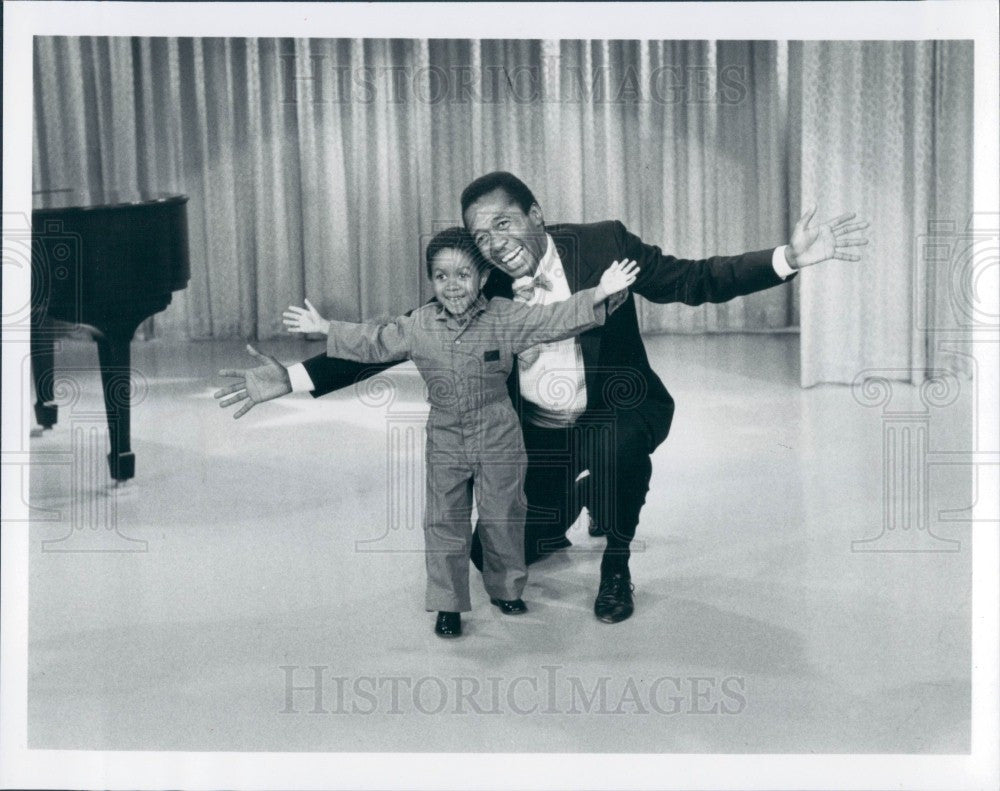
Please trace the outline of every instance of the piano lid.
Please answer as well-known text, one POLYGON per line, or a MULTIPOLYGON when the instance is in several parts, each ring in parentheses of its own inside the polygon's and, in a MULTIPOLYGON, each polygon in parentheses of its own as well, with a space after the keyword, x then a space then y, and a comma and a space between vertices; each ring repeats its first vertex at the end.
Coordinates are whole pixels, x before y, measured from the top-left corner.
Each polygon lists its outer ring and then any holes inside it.
POLYGON ((154 206, 173 203, 180 204, 187 202, 188 196, 179 194, 162 192, 144 192, 136 190, 101 189, 56 189, 33 192, 33 211, 88 211, 125 208, 129 207, 154 206))

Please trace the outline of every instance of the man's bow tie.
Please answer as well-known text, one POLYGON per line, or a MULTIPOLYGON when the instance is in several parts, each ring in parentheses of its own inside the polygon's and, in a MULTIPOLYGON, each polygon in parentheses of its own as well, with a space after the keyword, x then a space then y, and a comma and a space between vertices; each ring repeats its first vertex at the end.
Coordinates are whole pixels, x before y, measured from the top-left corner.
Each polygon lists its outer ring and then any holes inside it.
POLYGON ((552 281, 543 273, 539 273, 535 277, 525 281, 523 284, 513 287, 514 295, 516 299, 527 302, 533 298, 536 287, 551 291, 553 287, 552 281))

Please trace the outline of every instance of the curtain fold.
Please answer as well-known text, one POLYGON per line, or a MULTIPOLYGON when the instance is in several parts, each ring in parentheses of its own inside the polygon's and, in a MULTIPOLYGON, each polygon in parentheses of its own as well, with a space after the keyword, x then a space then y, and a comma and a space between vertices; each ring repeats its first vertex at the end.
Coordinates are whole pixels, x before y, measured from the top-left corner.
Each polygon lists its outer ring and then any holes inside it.
POLYGON ((939 42, 812 42, 793 45, 793 89, 801 96, 800 137, 794 156, 800 163, 800 191, 804 202, 817 202, 827 216, 855 208, 871 220, 870 243, 860 264, 833 262, 804 272, 801 277, 801 350, 803 387, 824 382, 849 382, 866 373, 919 384, 935 370, 965 371, 966 361, 940 347, 935 338, 943 330, 957 327, 945 284, 955 261, 927 255, 936 246, 957 242, 971 217, 972 42, 939 42), (929 234, 947 228, 949 232, 934 241, 929 234))

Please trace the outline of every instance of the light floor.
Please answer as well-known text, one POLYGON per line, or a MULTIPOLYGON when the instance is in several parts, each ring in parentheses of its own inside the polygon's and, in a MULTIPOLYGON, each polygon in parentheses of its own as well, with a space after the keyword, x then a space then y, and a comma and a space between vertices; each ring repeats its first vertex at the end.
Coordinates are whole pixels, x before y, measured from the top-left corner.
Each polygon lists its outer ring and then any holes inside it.
MULTIPOLYGON (((888 487, 909 525, 924 512, 929 530, 883 531, 884 463, 897 470, 923 429, 931 452, 968 449, 972 416, 967 381, 955 402, 900 423, 884 419, 881 407, 860 405, 846 386, 799 389, 796 335, 726 335, 648 338, 648 354, 679 403, 672 433, 654 457, 654 476, 632 565, 637 610, 632 620, 609 627, 592 616, 601 541, 588 536, 581 520, 570 533, 574 548, 533 566, 525 596, 531 613, 518 618, 500 616, 473 578, 474 607, 461 640, 439 640, 422 605, 420 426, 424 409, 415 370, 400 368, 385 391, 289 398, 257 408, 237 423, 212 398, 219 368, 250 364, 241 343, 134 344, 136 380, 149 386, 132 417, 137 473, 129 494, 106 496, 105 440, 94 345, 70 340, 56 361, 80 387, 77 403, 63 408, 57 429, 32 442, 28 719, 30 748, 251 751, 968 752, 970 700, 970 539, 963 512, 973 500, 967 469, 928 467, 925 512, 917 485, 888 487)), ((290 341, 262 346, 290 362, 318 348, 290 341)), ((917 388, 895 384, 891 406, 922 410, 917 388)))

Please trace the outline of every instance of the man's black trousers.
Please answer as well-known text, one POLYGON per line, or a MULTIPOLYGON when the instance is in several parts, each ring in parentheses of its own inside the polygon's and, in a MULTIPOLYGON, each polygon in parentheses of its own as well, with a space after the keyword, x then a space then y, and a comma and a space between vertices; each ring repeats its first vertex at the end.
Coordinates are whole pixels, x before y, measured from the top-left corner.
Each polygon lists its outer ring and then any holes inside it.
MULTIPOLYGON (((565 535, 584 505, 608 537, 601 566, 602 575, 619 571, 627 572, 630 547, 648 490, 651 473, 650 455, 669 430, 669 425, 653 428, 637 410, 587 411, 570 427, 551 429, 524 424, 523 430, 528 459, 525 489, 528 508, 525 533, 525 557, 528 564, 569 544, 565 535), (585 470, 590 474, 577 480, 585 470)), ((477 534, 473 536, 472 559, 478 568, 481 564, 481 548, 477 534)))

